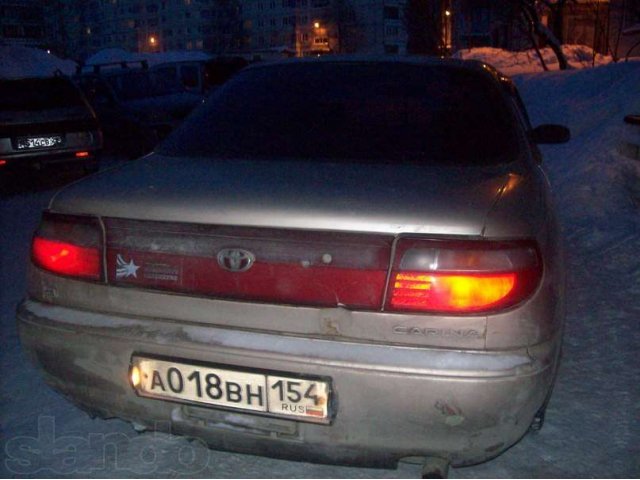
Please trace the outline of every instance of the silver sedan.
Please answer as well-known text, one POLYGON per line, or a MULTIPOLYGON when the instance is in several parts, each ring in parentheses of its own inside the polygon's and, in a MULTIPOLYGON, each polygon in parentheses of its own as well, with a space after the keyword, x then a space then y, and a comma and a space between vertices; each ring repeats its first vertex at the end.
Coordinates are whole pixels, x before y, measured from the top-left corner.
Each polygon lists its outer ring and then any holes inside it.
POLYGON ((568 129, 553 124, 532 128, 512 81, 485 64, 452 60, 332 57, 251 66, 213 94, 154 153, 125 166, 100 173, 64 189, 53 198, 33 239, 28 295, 17 311, 21 341, 50 384, 89 412, 203 439, 213 448, 309 461, 391 467, 404 458, 423 459, 426 474, 487 460, 511 446, 531 428, 540 428, 557 369, 562 337, 564 274, 558 229, 537 144, 568 141, 568 129))

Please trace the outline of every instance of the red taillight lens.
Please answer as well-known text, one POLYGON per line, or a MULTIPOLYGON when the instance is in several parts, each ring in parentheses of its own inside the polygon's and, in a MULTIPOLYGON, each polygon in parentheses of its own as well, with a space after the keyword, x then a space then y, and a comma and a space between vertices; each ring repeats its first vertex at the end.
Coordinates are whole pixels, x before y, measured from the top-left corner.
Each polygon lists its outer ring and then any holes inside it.
POLYGON ((395 310, 469 314, 501 310, 519 303, 531 295, 537 286, 541 276, 541 263, 535 246, 530 243, 448 242, 408 240, 399 244, 389 290, 388 309, 395 310))
POLYGON ((31 255, 34 264, 41 268, 57 274, 92 280, 100 280, 102 276, 102 237, 100 227, 96 220, 91 218, 62 215, 57 215, 46 212, 43 216, 43 220, 33 239, 31 255))
POLYGON ((100 252, 95 248, 87 248, 74 245, 70 243, 48 240, 43 238, 35 237, 33 241, 32 252, 35 263, 40 267, 58 274, 79 277, 88 278, 96 280, 100 279, 100 252))
POLYGON ((90 156, 90 152, 86 151, 80 151, 75 153, 75 157, 79 158, 83 158, 88 157, 90 156))

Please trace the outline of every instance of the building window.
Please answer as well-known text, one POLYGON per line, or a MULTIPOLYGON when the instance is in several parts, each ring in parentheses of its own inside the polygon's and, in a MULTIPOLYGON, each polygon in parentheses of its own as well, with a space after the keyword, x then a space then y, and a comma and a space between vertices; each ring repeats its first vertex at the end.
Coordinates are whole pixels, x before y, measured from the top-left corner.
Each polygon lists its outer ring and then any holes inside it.
POLYGON ((385 54, 398 54, 399 52, 399 46, 397 45, 384 45, 384 50, 385 54))
POLYGON ((387 36, 398 36, 399 34, 399 27, 397 26, 388 26, 385 28, 385 32, 387 36))
POLYGON ((3 35, 8 38, 18 38, 22 36, 22 32, 20 26, 16 25, 5 25, 3 28, 3 35))
POLYGON ((386 19, 395 20, 399 19, 399 8, 396 6, 385 6, 384 9, 384 18, 386 19))

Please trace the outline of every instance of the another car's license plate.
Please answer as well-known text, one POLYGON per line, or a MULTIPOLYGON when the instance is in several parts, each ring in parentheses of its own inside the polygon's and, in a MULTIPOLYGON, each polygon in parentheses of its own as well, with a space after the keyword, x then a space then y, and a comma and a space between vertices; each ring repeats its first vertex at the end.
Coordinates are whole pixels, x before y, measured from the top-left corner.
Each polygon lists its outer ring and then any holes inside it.
POLYGON ((62 136, 58 135, 49 135, 51 136, 25 137, 16 139, 16 146, 18 150, 56 147, 54 146, 62 145, 63 141, 62 136))
POLYGON ((283 416, 311 422, 330 423, 329 409, 331 387, 329 379, 318 379, 278 373, 236 370, 232 367, 199 365, 170 360, 149 358, 133 355, 131 362, 131 381, 138 394, 142 396, 175 400, 190 403, 204 404, 243 410, 270 415, 283 416))

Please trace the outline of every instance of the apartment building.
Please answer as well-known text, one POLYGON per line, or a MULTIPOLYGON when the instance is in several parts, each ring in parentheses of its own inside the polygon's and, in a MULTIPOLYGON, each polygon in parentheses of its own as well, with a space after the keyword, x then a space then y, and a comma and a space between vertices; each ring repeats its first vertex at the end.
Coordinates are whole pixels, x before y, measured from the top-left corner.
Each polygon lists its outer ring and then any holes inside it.
POLYGON ((38 0, 0 0, 0 43, 11 45, 19 45, 37 47, 43 46, 46 42, 44 17, 42 3, 38 0))
POLYGON ((45 9, 48 13, 51 43, 68 55, 80 58, 105 48, 119 48, 135 52, 156 52, 172 50, 204 50, 220 53, 240 49, 241 10, 238 2, 219 2, 215 0, 47 0, 45 9))
POLYGON ((402 18, 404 11, 404 1, 371 0, 245 0, 242 2, 243 26, 247 51, 260 56, 306 56, 333 53, 404 53, 406 49, 406 32, 402 18))

